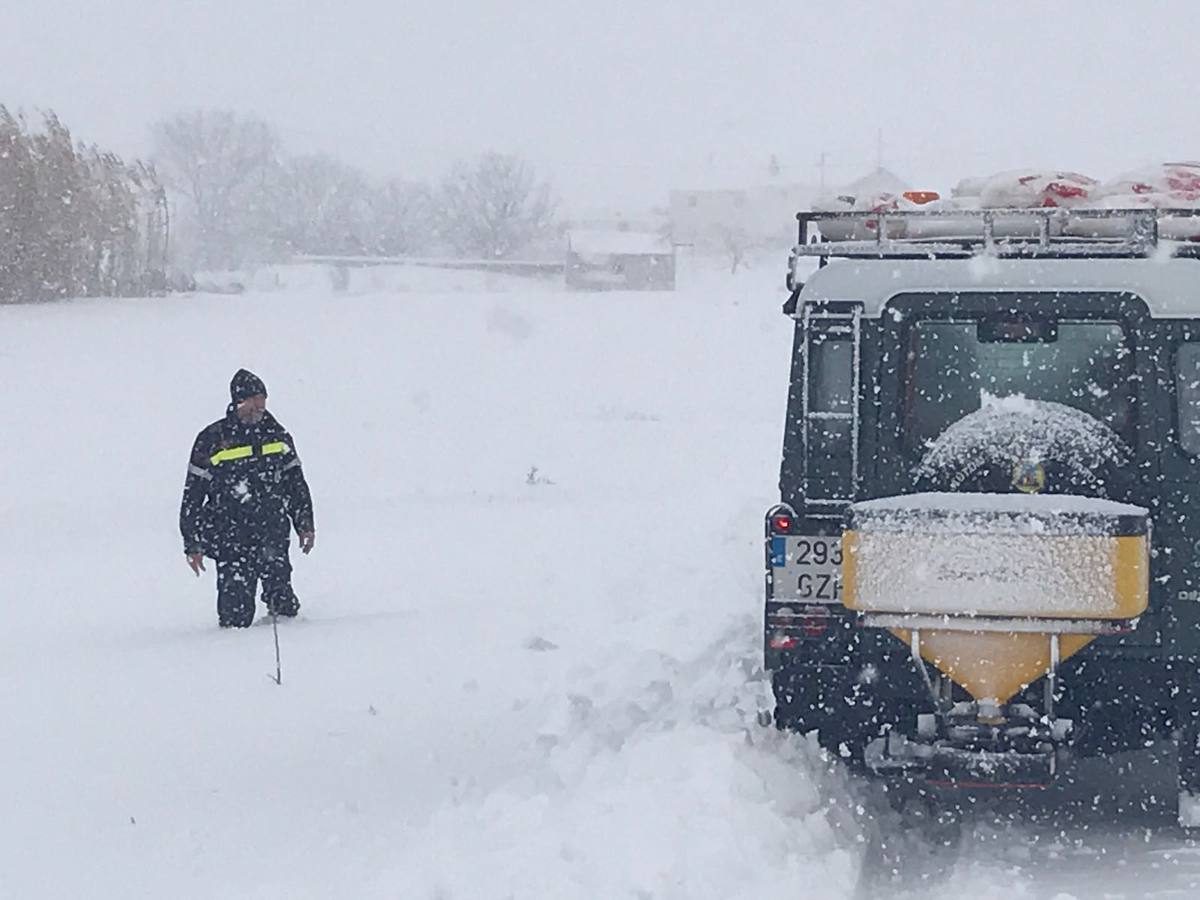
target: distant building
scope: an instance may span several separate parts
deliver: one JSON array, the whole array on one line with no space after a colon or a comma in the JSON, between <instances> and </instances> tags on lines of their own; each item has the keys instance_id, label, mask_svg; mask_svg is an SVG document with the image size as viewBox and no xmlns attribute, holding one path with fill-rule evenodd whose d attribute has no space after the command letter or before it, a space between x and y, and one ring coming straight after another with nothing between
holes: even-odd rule
<instances>
[{"instance_id":1,"label":"distant building","mask_svg":"<svg viewBox=\"0 0 1200 900\"><path fill-rule=\"evenodd\" d=\"M873 171L831 192L832 195L859 198L868 198L884 193L898 195L910 188L911 184L886 168L879 167Z\"/></svg>"},{"instance_id":2,"label":"distant building","mask_svg":"<svg viewBox=\"0 0 1200 900\"><path fill-rule=\"evenodd\" d=\"M602 290L673 290L675 286L675 262L674 247L659 234L633 231L575 229L567 232L565 279L568 288Z\"/></svg>"},{"instance_id":3,"label":"distant building","mask_svg":"<svg viewBox=\"0 0 1200 900\"><path fill-rule=\"evenodd\" d=\"M567 230L588 231L610 231L652 233L661 233L667 225L665 209L660 208L640 207L636 208L598 207L590 207L574 212L567 221Z\"/></svg>"},{"instance_id":4,"label":"distant building","mask_svg":"<svg viewBox=\"0 0 1200 900\"><path fill-rule=\"evenodd\" d=\"M756 186L669 191L669 209L672 240L676 245L693 245L710 251L719 250L726 252L735 247L744 249L786 246L796 238L796 212L810 208L823 192L808 184L775 182ZM908 188L908 183L887 169L879 168L843 186L825 191L829 197L869 197L882 193L900 193Z\"/></svg>"},{"instance_id":5,"label":"distant building","mask_svg":"<svg viewBox=\"0 0 1200 900\"><path fill-rule=\"evenodd\" d=\"M799 184L772 184L755 187L718 189L672 190L669 195L669 204L672 240L677 244L703 246L719 243L724 235L739 232L760 245L786 244L795 238L795 214L810 204L815 192L810 186Z\"/></svg>"}]
</instances>

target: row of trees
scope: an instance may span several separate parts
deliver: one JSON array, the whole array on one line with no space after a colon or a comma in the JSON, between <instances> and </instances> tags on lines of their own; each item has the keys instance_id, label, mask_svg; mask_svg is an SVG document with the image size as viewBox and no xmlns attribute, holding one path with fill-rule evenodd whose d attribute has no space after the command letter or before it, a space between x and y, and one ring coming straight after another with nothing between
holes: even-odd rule
<instances>
[{"instance_id":1,"label":"row of trees","mask_svg":"<svg viewBox=\"0 0 1200 900\"><path fill-rule=\"evenodd\" d=\"M72 296L133 295L146 293L164 286L167 245L167 205L164 191L153 167L142 162L126 163L116 155L76 141L53 112L44 113L39 128L31 127L25 118L0 105L0 302L30 301Z\"/></svg>"},{"instance_id":2,"label":"row of trees","mask_svg":"<svg viewBox=\"0 0 1200 900\"><path fill-rule=\"evenodd\" d=\"M454 165L438 183L375 178L326 155L288 155L268 122L218 109L185 113L155 125L153 163L124 161L116 154L77 142L53 112L45 112L35 126L0 104L0 302L41 300L69 296L140 295L167 287L172 272L235 268L305 255L441 255L493 259L509 258L552 236L555 205L549 184L519 157L494 153Z\"/></svg>"},{"instance_id":3,"label":"row of trees","mask_svg":"<svg viewBox=\"0 0 1200 900\"><path fill-rule=\"evenodd\" d=\"M555 204L549 186L526 161L514 156L488 153L471 162L456 163L439 183L374 178L328 155L288 155L276 131L266 121L225 110L195 110L158 123L153 129L154 160L175 200L176 254L180 263L194 269L225 269L284 259L299 255L379 255L450 254L474 258L504 258L523 252L552 230Z\"/></svg>"}]
</instances>

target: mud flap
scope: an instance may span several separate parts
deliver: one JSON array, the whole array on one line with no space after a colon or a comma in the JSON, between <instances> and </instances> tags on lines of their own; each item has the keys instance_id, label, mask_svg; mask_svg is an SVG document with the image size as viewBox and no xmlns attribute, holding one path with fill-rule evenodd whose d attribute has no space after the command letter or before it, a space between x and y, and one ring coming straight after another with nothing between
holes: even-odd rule
<instances>
[{"instance_id":1,"label":"mud flap","mask_svg":"<svg viewBox=\"0 0 1200 900\"><path fill-rule=\"evenodd\" d=\"M1181 730L1176 743L1178 766L1178 822L1181 827L1187 829L1200 829L1200 728L1190 720Z\"/></svg>"},{"instance_id":2,"label":"mud flap","mask_svg":"<svg viewBox=\"0 0 1200 900\"><path fill-rule=\"evenodd\" d=\"M1200 794L1180 790L1178 797L1178 821L1180 826L1185 829L1200 829Z\"/></svg>"}]
</instances>

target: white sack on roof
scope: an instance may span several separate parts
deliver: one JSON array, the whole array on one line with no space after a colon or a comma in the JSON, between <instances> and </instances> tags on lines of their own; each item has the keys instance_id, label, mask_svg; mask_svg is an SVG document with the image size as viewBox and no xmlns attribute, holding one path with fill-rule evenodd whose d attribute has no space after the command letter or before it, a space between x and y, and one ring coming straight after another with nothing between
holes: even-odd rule
<instances>
[{"instance_id":1,"label":"white sack on roof","mask_svg":"<svg viewBox=\"0 0 1200 900\"><path fill-rule=\"evenodd\" d=\"M989 178L980 193L981 206L988 208L1014 208L1069 207L1085 205L1096 195L1099 182L1089 177L1069 171L1050 169L1027 169L1001 173Z\"/></svg>"},{"instance_id":2,"label":"white sack on roof","mask_svg":"<svg viewBox=\"0 0 1200 900\"><path fill-rule=\"evenodd\" d=\"M992 176L973 176L961 179L952 189L951 193L953 198L979 198L984 188Z\"/></svg>"},{"instance_id":3,"label":"white sack on roof","mask_svg":"<svg viewBox=\"0 0 1200 900\"><path fill-rule=\"evenodd\" d=\"M947 213L957 210L1059 208L1068 209L1171 209L1200 210L1200 161L1167 162L1123 174L1104 183L1075 172L1051 168L1014 170L985 177L966 177L955 185L949 197L921 205L912 202L899 193L883 191L858 196L846 193L823 198L812 205L815 211L874 212L918 210ZM937 216L889 223L890 238L926 239L981 238L983 223L978 217ZM1101 219L1072 217L1062 222L1051 221L1051 234L1104 238L1129 237L1134 224L1128 219ZM827 240L875 240L878 221L869 220L821 223L821 232ZM1200 216L1166 216L1158 218L1159 237L1168 240L1200 240ZM1038 223L1027 218L998 216L994 220L994 234L996 238L1037 237Z\"/></svg>"},{"instance_id":4,"label":"white sack on roof","mask_svg":"<svg viewBox=\"0 0 1200 900\"><path fill-rule=\"evenodd\" d=\"M1163 192L1113 193L1102 197L1099 202L1090 205L1097 208L1126 210L1133 209L1169 209L1200 210L1200 192L1179 190ZM1134 224L1128 218L1106 219L1072 218L1064 228L1064 233L1083 237L1114 238L1131 236ZM1158 217L1158 236L1167 240L1200 240L1200 216L1175 216L1167 215Z\"/></svg>"},{"instance_id":5,"label":"white sack on roof","mask_svg":"<svg viewBox=\"0 0 1200 900\"><path fill-rule=\"evenodd\" d=\"M1103 183L1099 189L1099 197L1138 195L1178 195L1177 199L1200 200L1200 162L1176 162L1157 165L1125 173Z\"/></svg>"},{"instance_id":6,"label":"white sack on roof","mask_svg":"<svg viewBox=\"0 0 1200 900\"><path fill-rule=\"evenodd\" d=\"M814 202L812 210L820 212L884 212L909 211L933 208L931 204L920 205L900 194L885 191L857 196L842 194L820 199ZM874 240L878 231L878 220L869 219L850 221L827 221L820 224L821 233L827 240ZM888 236L894 238L911 236L902 220L888 224Z\"/></svg>"}]
</instances>

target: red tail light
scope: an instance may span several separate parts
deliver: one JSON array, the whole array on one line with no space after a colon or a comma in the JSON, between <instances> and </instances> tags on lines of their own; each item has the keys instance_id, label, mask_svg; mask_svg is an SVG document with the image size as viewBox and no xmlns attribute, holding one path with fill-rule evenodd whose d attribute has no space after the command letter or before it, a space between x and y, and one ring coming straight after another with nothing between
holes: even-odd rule
<instances>
[{"instance_id":1,"label":"red tail light","mask_svg":"<svg viewBox=\"0 0 1200 900\"><path fill-rule=\"evenodd\" d=\"M829 625L829 620L828 616L824 614L807 616L802 620L801 625L802 630L806 637L814 638L822 636L827 630Z\"/></svg>"},{"instance_id":2,"label":"red tail light","mask_svg":"<svg viewBox=\"0 0 1200 900\"><path fill-rule=\"evenodd\" d=\"M768 645L774 650L788 650L800 647L805 640L823 638L836 622L828 609L820 606L807 606L798 611L788 607L784 607L767 615L766 626L771 632Z\"/></svg>"},{"instance_id":3,"label":"red tail light","mask_svg":"<svg viewBox=\"0 0 1200 900\"><path fill-rule=\"evenodd\" d=\"M799 639L793 636L777 632L770 639L770 645L771 649L782 650L794 649L799 643Z\"/></svg>"},{"instance_id":4,"label":"red tail light","mask_svg":"<svg viewBox=\"0 0 1200 900\"><path fill-rule=\"evenodd\" d=\"M776 515L771 518L771 528L774 534L786 534L790 532L792 525L792 517L785 515Z\"/></svg>"}]
</instances>

